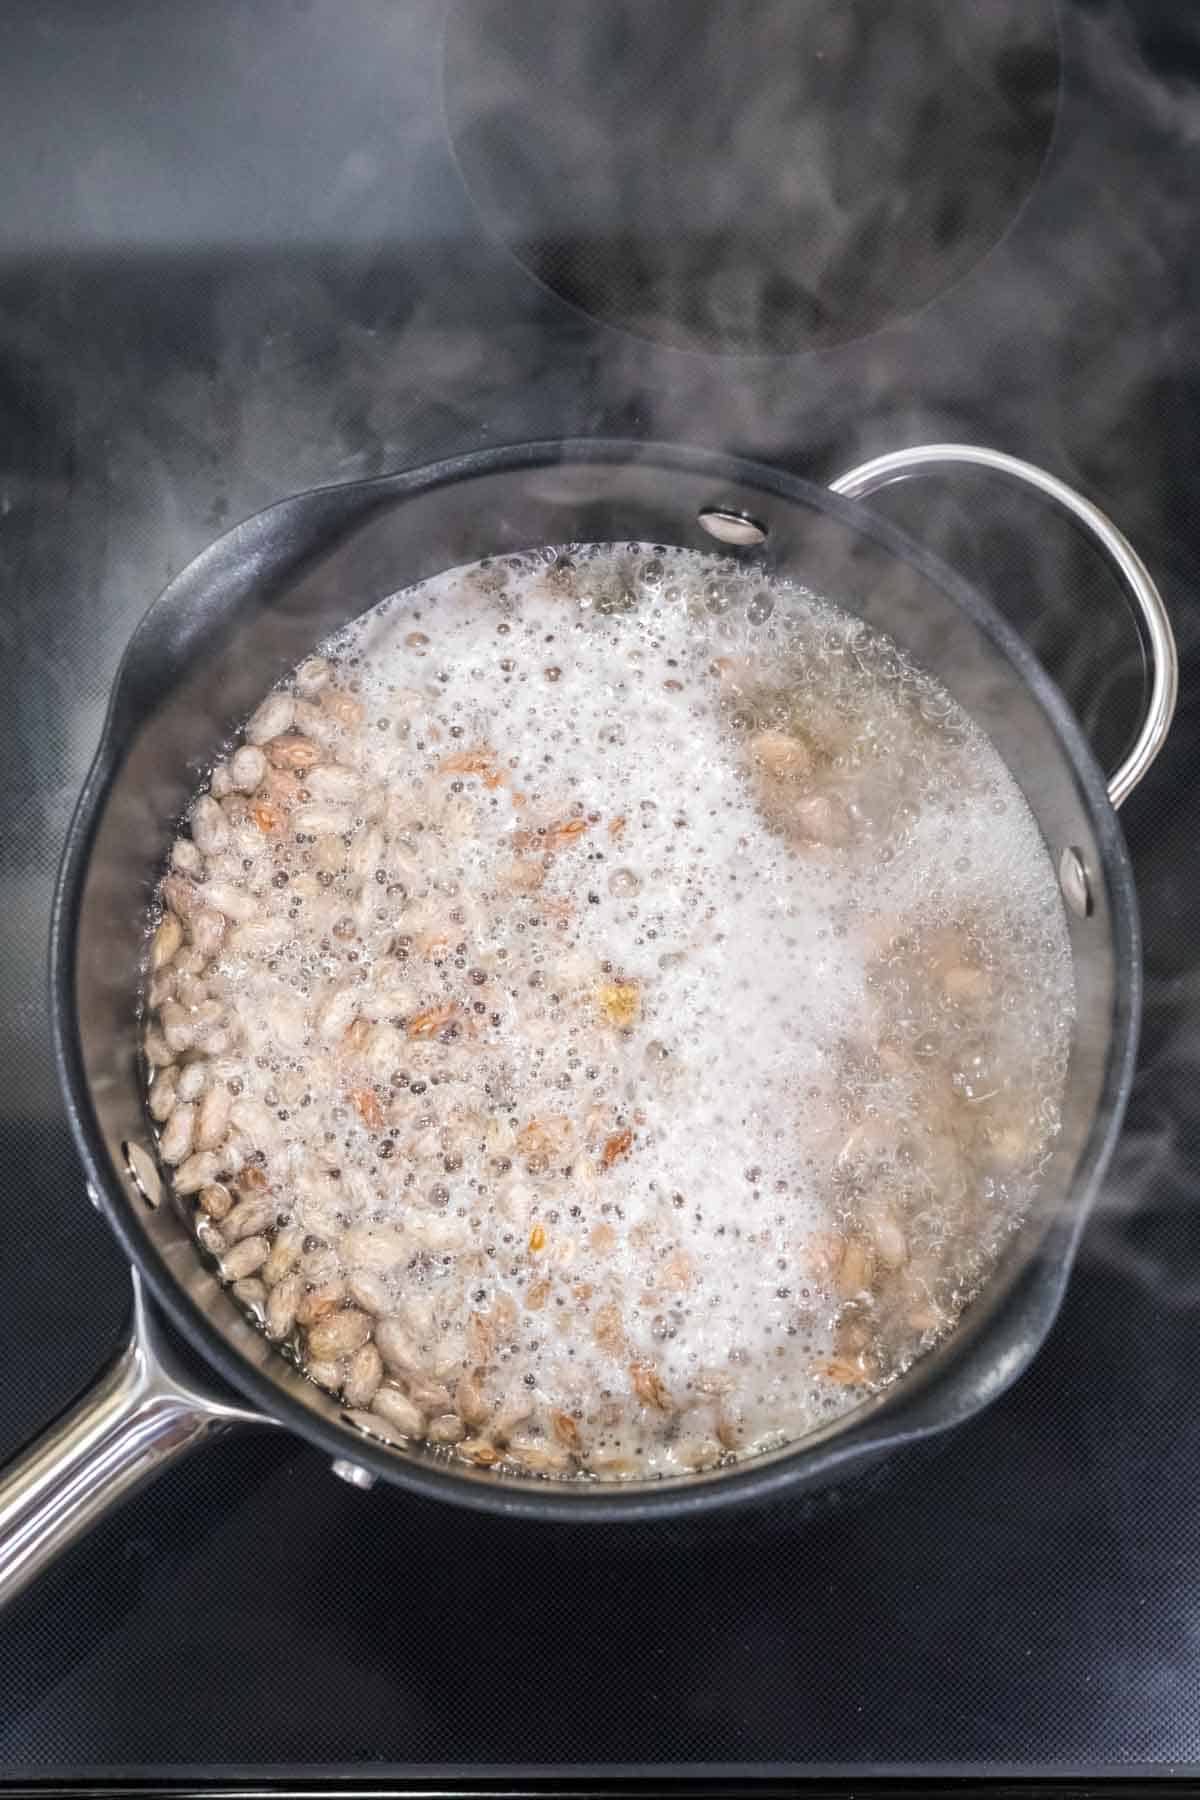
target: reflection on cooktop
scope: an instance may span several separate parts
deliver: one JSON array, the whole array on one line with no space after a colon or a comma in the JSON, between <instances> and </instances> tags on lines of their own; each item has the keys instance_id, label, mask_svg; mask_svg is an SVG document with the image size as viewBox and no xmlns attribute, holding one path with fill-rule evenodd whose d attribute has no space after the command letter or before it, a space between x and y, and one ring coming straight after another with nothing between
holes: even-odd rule
<instances>
[{"instance_id":1,"label":"reflection on cooktop","mask_svg":"<svg viewBox=\"0 0 1200 1800\"><path fill-rule=\"evenodd\" d=\"M876 0L692 0L685 10L624 0L556 0L552 33L540 16L499 0L458 0L449 17L444 67L446 118L463 176L487 229L551 290L595 318L681 349L786 354L845 342L919 309L970 270L1004 234L1035 182L1052 134L1058 91L1058 50L1052 0L994 0L967 8L952 0L910 0L902 7L881 7Z\"/></svg>"}]
</instances>

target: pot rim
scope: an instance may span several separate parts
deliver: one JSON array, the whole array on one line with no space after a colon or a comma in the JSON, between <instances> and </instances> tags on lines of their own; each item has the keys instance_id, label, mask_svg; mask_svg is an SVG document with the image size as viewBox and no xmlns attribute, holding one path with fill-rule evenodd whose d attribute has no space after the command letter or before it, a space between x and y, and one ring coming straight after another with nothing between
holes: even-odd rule
<instances>
[{"instance_id":1,"label":"pot rim","mask_svg":"<svg viewBox=\"0 0 1200 1800\"><path fill-rule=\"evenodd\" d=\"M997 1398L1029 1365L1054 1322L1095 1192L1116 1143L1133 1078L1141 1005L1140 933L1130 860L1101 771L1070 707L1027 645L972 586L869 507L767 464L705 449L614 439L541 439L463 454L396 474L314 488L262 508L213 542L171 580L136 626L114 678L101 737L67 832L52 904L49 967L54 1063L88 1181L131 1264L142 1271L159 1305L206 1362L274 1422L285 1425L338 1461L347 1459L423 1496L497 1514L569 1523L689 1516L745 1502L769 1500L790 1489L829 1485L851 1466L950 1428ZM1047 714L1072 770L1096 839L1110 898L1116 969L1112 1036L1100 1099L1075 1171L1069 1204L1051 1226L1021 1283L1031 1282L1031 1326L1014 1352L998 1361L975 1354L979 1377L972 1386L954 1366L913 1393L886 1389L814 1440L811 1436L756 1460L657 1484L572 1486L480 1474L396 1455L386 1445L303 1406L237 1352L176 1280L158 1250L134 1225L133 1209L108 1153L84 1072L76 1003L77 916L98 820L123 758L114 728L125 673L144 624L205 583L227 559L246 554L268 524L286 530L288 514L321 502L358 500L364 508L488 474L572 465L641 464L713 477L833 516L916 568L955 603L1007 659ZM947 1409L944 1397L957 1372L957 1404Z\"/></svg>"}]
</instances>

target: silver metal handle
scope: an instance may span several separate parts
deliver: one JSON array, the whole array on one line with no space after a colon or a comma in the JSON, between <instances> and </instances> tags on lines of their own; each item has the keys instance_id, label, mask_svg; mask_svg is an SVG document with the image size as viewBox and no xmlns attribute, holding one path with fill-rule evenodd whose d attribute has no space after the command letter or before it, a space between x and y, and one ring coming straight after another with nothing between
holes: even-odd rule
<instances>
[{"instance_id":1,"label":"silver metal handle","mask_svg":"<svg viewBox=\"0 0 1200 1800\"><path fill-rule=\"evenodd\" d=\"M1113 560L1131 596L1144 627L1151 670L1151 689L1145 716L1132 750L1107 783L1112 807L1118 808L1146 774L1166 739L1176 706L1178 689L1178 653L1169 617L1157 586L1143 562L1114 523L1099 508L1055 476L1037 466L1004 453L979 446L949 443L921 445L879 456L851 470L828 484L832 491L849 498L862 498L892 483L946 464L973 464L1009 476L1034 487L1078 519Z\"/></svg>"},{"instance_id":2,"label":"silver metal handle","mask_svg":"<svg viewBox=\"0 0 1200 1800\"><path fill-rule=\"evenodd\" d=\"M133 1272L134 1302L130 1340L88 1393L0 1474L0 1607L8 1601L117 1502L191 1448L218 1432L243 1424L267 1425L276 1421L192 1387L178 1367Z\"/></svg>"}]
</instances>

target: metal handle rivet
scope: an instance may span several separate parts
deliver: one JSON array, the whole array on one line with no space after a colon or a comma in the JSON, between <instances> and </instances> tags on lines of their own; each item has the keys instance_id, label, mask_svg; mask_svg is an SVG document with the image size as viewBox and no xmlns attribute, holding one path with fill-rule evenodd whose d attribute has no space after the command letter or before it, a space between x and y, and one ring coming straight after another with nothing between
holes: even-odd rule
<instances>
[{"instance_id":1,"label":"metal handle rivet","mask_svg":"<svg viewBox=\"0 0 1200 1800\"><path fill-rule=\"evenodd\" d=\"M1082 918L1091 916L1094 906L1090 882L1081 851L1069 845L1062 852L1059 863L1059 875L1061 890L1068 906L1073 913Z\"/></svg>"},{"instance_id":2,"label":"metal handle rivet","mask_svg":"<svg viewBox=\"0 0 1200 1800\"><path fill-rule=\"evenodd\" d=\"M376 1484L377 1478L375 1474L350 1460L338 1458L333 1460L331 1464L332 1472L340 1479L361 1490L370 1490Z\"/></svg>"},{"instance_id":3,"label":"metal handle rivet","mask_svg":"<svg viewBox=\"0 0 1200 1800\"><path fill-rule=\"evenodd\" d=\"M710 507L701 509L698 514L698 522L707 533L721 542L740 547L751 547L761 545L767 537L767 527L748 514L729 508Z\"/></svg>"}]
</instances>

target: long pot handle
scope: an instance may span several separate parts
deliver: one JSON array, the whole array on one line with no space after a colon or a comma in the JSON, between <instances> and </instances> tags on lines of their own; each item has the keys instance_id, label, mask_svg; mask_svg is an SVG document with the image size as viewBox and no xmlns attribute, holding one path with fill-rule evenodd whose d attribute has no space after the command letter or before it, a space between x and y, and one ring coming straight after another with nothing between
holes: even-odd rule
<instances>
[{"instance_id":1,"label":"long pot handle","mask_svg":"<svg viewBox=\"0 0 1200 1800\"><path fill-rule=\"evenodd\" d=\"M193 1387L179 1368L134 1273L132 1325L128 1341L90 1390L0 1473L0 1608L18 1594L49 1562L67 1548L115 1504L189 1450L216 1433L241 1425L268 1425L275 1421Z\"/></svg>"},{"instance_id":2,"label":"long pot handle","mask_svg":"<svg viewBox=\"0 0 1200 1800\"><path fill-rule=\"evenodd\" d=\"M1072 514L1092 535L1116 565L1142 622L1151 671L1151 688L1144 719L1132 749L1107 783L1112 807L1118 808L1145 776L1165 742L1175 709L1178 690L1178 653L1170 621L1158 587L1130 543L1102 510L1048 471L1000 451L973 445L949 443L920 445L882 455L856 467L829 483L831 491L849 498L861 498L895 482L940 466L974 464L1029 484Z\"/></svg>"}]
</instances>

